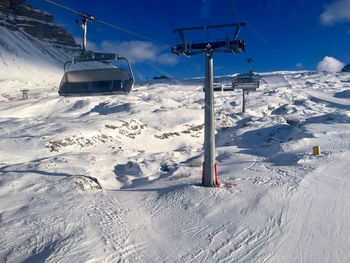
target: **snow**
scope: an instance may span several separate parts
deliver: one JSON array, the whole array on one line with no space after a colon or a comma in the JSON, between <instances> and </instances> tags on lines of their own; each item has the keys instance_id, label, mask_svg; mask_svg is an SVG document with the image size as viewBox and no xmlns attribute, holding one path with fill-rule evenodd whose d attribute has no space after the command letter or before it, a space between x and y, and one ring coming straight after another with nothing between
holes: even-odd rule
<instances>
[{"instance_id":1,"label":"snow","mask_svg":"<svg viewBox=\"0 0 350 263\"><path fill-rule=\"evenodd\" d=\"M293 196L284 219L286 230L283 238L270 261L273 262L285 262L294 257L299 262L320 262L320 255L322 255L322 262L347 262L349 258L348 246L350 242L346 223L350 216L350 204L345 200L349 200L350 194L348 190L350 185L349 175L346 171L350 168L350 164L349 151L331 156L328 165L319 167L302 181L299 192Z\"/></svg>"},{"instance_id":2,"label":"snow","mask_svg":"<svg viewBox=\"0 0 350 263\"><path fill-rule=\"evenodd\" d=\"M216 148L221 188L205 188L200 186L203 145L204 96L201 79L185 80L167 80L137 83L132 92L127 96L72 98L58 97L56 83L50 79L44 81L12 79L2 80L0 87L0 232L0 257L2 262L263 262L347 262L349 257L350 233L346 223L350 221L349 192L350 115L348 91L350 87L350 74L300 71L262 73L262 84L258 91L248 95L247 113L241 114L241 92L215 92ZM311 148L316 145L321 146L322 155L313 157ZM20 91L23 87L29 89L29 99L22 100ZM217 79L228 83L233 76L225 76Z\"/></svg>"},{"instance_id":3,"label":"snow","mask_svg":"<svg viewBox=\"0 0 350 263\"><path fill-rule=\"evenodd\" d=\"M204 118L204 96L201 78L182 80L175 79L138 82L129 96L117 96L74 98L59 97L57 91L62 72L62 63L72 57L63 50L57 49L22 32L12 32L0 27L1 42L0 49L0 233L0 262L338 262L348 262L350 244L348 223L350 219L349 207L350 121L350 73L299 71L286 71L262 73L261 88L249 94L246 113L241 113L242 95L240 91L215 93L216 143L216 157L221 185L218 189L200 187L203 160ZM217 82L231 83L233 76L216 77ZM312 146L321 146L322 155L312 155ZM22 89L28 89L28 99L22 99Z\"/></svg>"},{"instance_id":4,"label":"snow","mask_svg":"<svg viewBox=\"0 0 350 263\"><path fill-rule=\"evenodd\" d=\"M69 55L61 49L54 48L50 45L37 39L22 31L14 31L8 30L4 27L0 27L0 81L22 81L26 82L30 81L39 84L43 81L47 82L56 83L59 81L59 76L62 70L60 65L69 59Z\"/></svg>"},{"instance_id":5,"label":"snow","mask_svg":"<svg viewBox=\"0 0 350 263\"><path fill-rule=\"evenodd\" d=\"M0 26L0 81L7 81L16 82L21 81L26 85L42 85L42 81L48 83L50 86L55 85L59 82L63 73L63 66L66 61L71 60L74 55L77 55L78 49L65 46L58 47L57 42L55 45L55 39L45 40L40 40L34 37L22 30L16 31L12 31ZM88 68L94 65L101 68L110 67L100 63L90 62L88 63L81 63L77 65L72 65L69 69L74 70ZM30 19L30 21L35 21L34 19Z\"/></svg>"}]
</instances>

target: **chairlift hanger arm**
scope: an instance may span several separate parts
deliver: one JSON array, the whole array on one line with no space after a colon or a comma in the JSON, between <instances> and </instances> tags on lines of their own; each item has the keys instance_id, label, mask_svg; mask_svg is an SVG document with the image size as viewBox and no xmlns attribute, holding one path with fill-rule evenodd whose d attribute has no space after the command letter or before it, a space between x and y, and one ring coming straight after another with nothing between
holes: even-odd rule
<instances>
[{"instance_id":1,"label":"chairlift hanger arm","mask_svg":"<svg viewBox=\"0 0 350 263\"><path fill-rule=\"evenodd\" d=\"M132 81L132 85L134 85L135 81L134 74L130 63L128 59L124 57L118 57L117 61L118 60L125 60L127 62L129 69L129 70L131 74Z\"/></svg>"},{"instance_id":2,"label":"chairlift hanger arm","mask_svg":"<svg viewBox=\"0 0 350 263\"><path fill-rule=\"evenodd\" d=\"M236 29L234 36L234 38L232 39L237 40L237 38L241 30L241 27L239 26L237 26Z\"/></svg>"}]
</instances>

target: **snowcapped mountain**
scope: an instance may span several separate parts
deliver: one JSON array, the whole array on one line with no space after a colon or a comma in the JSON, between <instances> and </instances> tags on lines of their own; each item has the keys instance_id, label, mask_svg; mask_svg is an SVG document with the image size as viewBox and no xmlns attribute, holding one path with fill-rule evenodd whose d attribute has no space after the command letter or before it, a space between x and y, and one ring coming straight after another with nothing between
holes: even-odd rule
<instances>
[{"instance_id":1,"label":"snowcapped mountain","mask_svg":"<svg viewBox=\"0 0 350 263\"><path fill-rule=\"evenodd\" d=\"M80 50L80 46L76 44L74 38L64 28L53 23L53 16L43 11L39 10L28 4L23 0L2 0L0 3L0 81L23 81L30 82L34 85L43 81L47 81L52 83L58 83L62 73L63 64Z\"/></svg>"}]
</instances>

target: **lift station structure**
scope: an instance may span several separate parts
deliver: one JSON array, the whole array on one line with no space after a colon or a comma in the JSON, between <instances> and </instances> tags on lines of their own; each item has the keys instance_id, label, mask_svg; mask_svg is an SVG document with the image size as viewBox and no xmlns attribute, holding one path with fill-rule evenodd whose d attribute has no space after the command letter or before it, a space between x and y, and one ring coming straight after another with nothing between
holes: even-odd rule
<instances>
[{"instance_id":1,"label":"lift station structure","mask_svg":"<svg viewBox=\"0 0 350 263\"><path fill-rule=\"evenodd\" d=\"M236 23L234 24L230 24L206 26L187 28L174 29L174 33L179 33L182 42L183 43L172 47L172 53L179 55L189 56L200 54L204 54L205 58L205 118L204 151L204 158L202 180L202 185L206 187L218 187L219 185L217 164L215 161L215 130L214 107L213 72L213 55L215 52L220 53L231 53L236 54L246 50L246 46L244 40L237 40L238 36L242 27L246 25L245 23ZM184 32L199 30L205 30L205 31L218 29L221 28L234 28L235 32L231 40L229 34L226 35L226 40L222 41L195 43L185 38Z\"/></svg>"}]
</instances>

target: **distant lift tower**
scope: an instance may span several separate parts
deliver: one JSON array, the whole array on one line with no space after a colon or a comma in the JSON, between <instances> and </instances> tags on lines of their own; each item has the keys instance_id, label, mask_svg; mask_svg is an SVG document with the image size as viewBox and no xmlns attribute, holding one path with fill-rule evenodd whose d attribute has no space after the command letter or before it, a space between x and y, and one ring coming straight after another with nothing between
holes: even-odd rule
<instances>
[{"instance_id":1,"label":"distant lift tower","mask_svg":"<svg viewBox=\"0 0 350 263\"><path fill-rule=\"evenodd\" d=\"M172 53L179 55L190 56L198 54L205 54L205 129L204 152L204 159L203 170L202 185L208 187L215 187L219 185L217 170L217 165L215 161L215 132L214 107L213 73L213 53L215 52L236 54L246 50L246 46L244 40L237 40L237 38L242 26L247 25L244 23L238 23L234 24L230 24L198 27L188 28L174 29L174 33L179 33L181 39L183 43L172 47ZM232 41L227 33L226 40L221 41L197 43L193 43L184 37L184 31L205 30L211 30L221 28L231 28L235 28L235 32Z\"/></svg>"}]
</instances>

